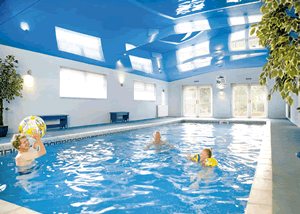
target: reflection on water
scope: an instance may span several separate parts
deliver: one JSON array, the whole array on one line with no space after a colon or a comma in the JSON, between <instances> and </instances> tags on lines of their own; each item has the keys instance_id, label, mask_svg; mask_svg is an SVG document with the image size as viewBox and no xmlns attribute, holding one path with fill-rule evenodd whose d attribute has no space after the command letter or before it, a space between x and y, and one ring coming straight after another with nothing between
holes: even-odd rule
<instances>
[{"instance_id":1,"label":"reflection on water","mask_svg":"<svg viewBox=\"0 0 300 214\"><path fill-rule=\"evenodd\" d=\"M50 213L103 213L111 211L117 213L183 213L243 213L249 196L260 145L263 141L265 126L236 124L207 124L179 123L158 127L163 139L173 145L174 149L143 149L147 144L153 141L153 134L158 128L150 128L92 138L64 144L55 145L47 147L47 157L39 159L38 168L33 168L20 174L9 174L9 177L16 176L15 185L8 179L0 185L0 193L3 199L16 203L15 194L19 197L18 205L24 205L39 212ZM200 167L198 163L191 162L186 159L186 153L196 154L206 147L213 147L213 156L220 164L214 168ZM4 162L5 170L9 172L12 166Z\"/></svg>"}]
</instances>

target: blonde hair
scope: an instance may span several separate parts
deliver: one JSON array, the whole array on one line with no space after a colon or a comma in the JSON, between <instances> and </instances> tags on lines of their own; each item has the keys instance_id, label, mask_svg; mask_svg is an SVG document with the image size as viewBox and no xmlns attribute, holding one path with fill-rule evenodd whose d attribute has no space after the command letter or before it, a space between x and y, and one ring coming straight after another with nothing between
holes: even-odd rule
<instances>
[{"instance_id":1,"label":"blonde hair","mask_svg":"<svg viewBox=\"0 0 300 214\"><path fill-rule=\"evenodd\" d=\"M22 134L14 134L13 138L12 138L11 142L14 147L14 148L19 149L19 147L21 144L20 139L25 138L27 138L26 135Z\"/></svg>"}]
</instances>

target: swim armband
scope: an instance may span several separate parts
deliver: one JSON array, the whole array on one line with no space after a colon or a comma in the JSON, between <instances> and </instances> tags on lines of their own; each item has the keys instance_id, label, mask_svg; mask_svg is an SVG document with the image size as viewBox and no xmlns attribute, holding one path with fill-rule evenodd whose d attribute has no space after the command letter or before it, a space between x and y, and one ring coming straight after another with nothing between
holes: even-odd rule
<instances>
[{"instance_id":1,"label":"swim armband","mask_svg":"<svg viewBox=\"0 0 300 214\"><path fill-rule=\"evenodd\" d=\"M207 158L206 161L205 166L209 166L213 167L219 164L218 163L214 158Z\"/></svg>"},{"instance_id":2,"label":"swim armband","mask_svg":"<svg viewBox=\"0 0 300 214\"><path fill-rule=\"evenodd\" d=\"M195 154L192 158L192 161L199 162L200 160L200 155L199 154Z\"/></svg>"}]
</instances>

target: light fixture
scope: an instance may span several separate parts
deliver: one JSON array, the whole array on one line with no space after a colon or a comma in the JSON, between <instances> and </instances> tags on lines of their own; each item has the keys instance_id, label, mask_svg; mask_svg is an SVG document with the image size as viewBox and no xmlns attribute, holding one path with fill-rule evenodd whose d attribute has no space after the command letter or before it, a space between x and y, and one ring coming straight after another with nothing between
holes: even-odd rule
<instances>
[{"instance_id":1,"label":"light fixture","mask_svg":"<svg viewBox=\"0 0 300 214\"><path fill-rule=\"evenodd\" d=\"M29 27L28 23L25 22L21 22L20 25L21 29L25 31L27 31L25 30L29 31Z\"/></svg>"},{"instance_id":2,"label":"light fixture","mask_svg":"<svg viewBox=\"0 0 300 214\"><path fill-rule=\"evenodd\" d=\"M28 70L27 73L29 75L31 75L31 70Z\"/></svg>"},{"instance_id":3,"label":"light fixture","mask_svg":"<svg viewBox=\"0 0 300 214\"><path fill-rule=\"evenodd\" d=\"M126 53L123 54L126 56Z\"/></svg>"},{"instance_id":4,"label":"light fixture","mask_svg":"<svg viewBox=\"0 0 300 214\"><path fill-rule=\"evenodd\" d=\"M121 85L122 88L123 86L123 85L125 78L124 74L119 74L119 81Z\"/></svg>"}]
</instances>

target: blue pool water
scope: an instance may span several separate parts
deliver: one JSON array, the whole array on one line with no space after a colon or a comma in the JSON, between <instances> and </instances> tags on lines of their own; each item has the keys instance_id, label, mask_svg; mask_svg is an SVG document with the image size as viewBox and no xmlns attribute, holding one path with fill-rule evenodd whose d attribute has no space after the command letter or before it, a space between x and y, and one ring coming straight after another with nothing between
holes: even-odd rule
<instances>
[{"instance_id":1,"label":"blue pool water","mask_svg":"<svg viewBox=\"0 0 300 214\"><path fill-rule=\"evenodd\" d=\"M100 136L46 147L48 153L37 160L36 166L28 173L19 174L13 159L16 153L3 155L0 159L1 174L0 187L0 198L7 201L29 208L42 213L138 213L186 213L191 214L244 213L251 188L261 144L266 142L264 135L266 130L266 125L225 124L175 123L175 124ZM206 147L213 147L213 157L220 163L216 168L204 168L186 159L186 153L197 153ZM175 146L174 150L143 150L145 146L153 140L153 134L157 129L161 132L162 138Z\"/></svg>"}]
</instances>

